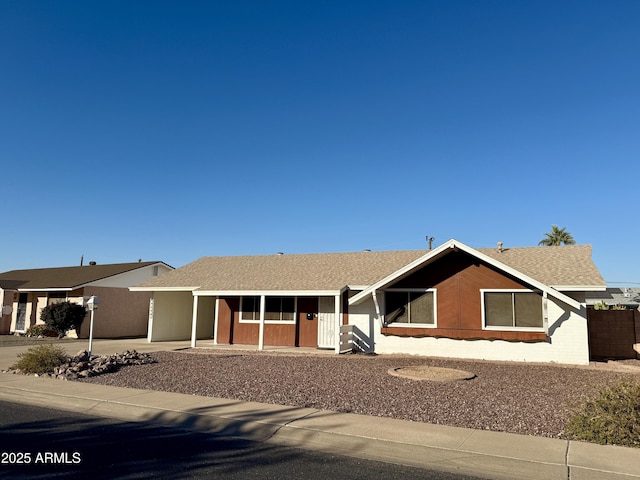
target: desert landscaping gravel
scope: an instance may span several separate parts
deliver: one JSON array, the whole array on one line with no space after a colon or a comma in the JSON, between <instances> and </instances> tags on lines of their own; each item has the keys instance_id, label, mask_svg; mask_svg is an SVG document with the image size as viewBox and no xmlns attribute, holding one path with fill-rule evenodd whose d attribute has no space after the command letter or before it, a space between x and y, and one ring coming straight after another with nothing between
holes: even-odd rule
<instances>
[{"instance_id":1,"label":"desert landscaping gravel","mask_svg":"<svg viewBox=\"0 0 640 480\"><path fill-rule=\"evenodd\" d=\"M577 406L604 386L626 380L640 382L640 370L625 372L549 365L437 359L409 356L381 355L377 356L357 355L298 355L264 352L234 352L190 350L183 352L158 352L153 354L159 363L126 367L116 372L85 379L80 381L109 385L199 395L385 417L420 422L567 439L565 431L567 421ZM476 377L470 380L446 382L418 381L390 375L389 369L407 366L428 366L458 369L475 373Z\"/></svg>"}]
</instances>

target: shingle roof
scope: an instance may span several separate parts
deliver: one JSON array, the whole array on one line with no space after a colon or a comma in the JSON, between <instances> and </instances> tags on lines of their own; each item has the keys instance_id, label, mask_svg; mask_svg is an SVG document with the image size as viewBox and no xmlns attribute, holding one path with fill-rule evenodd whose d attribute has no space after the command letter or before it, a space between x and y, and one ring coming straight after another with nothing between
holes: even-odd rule
<instances>
[{"instance_id":1,"label":"shingle roof","mask_svg":"<svg viewBox=\"0 0 640 480\"><path fill-rule=\"evenodd\" d=\"M136 288L154 289L177 288L217 291L304 291L315 290L338 291L347 285L368 286L393 273L429 252L428 250L394 251L250 256L204 257L164 275L140 283ZM499 253L494 249L481 249L477 250L547 285L604 287L604 281L591 259L591 248L588 244L578 246L510 248Z\"/></svg>"},{"instance_id":2,"label":"shingle roof","mask_svg":"<svg viewBox=\"0 0 640 480\"><path fill-rule=\"evenodd\" d=\"M154 264L163 263L155 261L156 262L143 262L112 264L66 267L16 270L0 273L0 288L9 289L34 290L51 289L72 289L83 285Z\"/></svg>"},{"instance_id":3,"label":"shingle roof","mask_svg":"<svg viewBox=\"0 0 640 480\"><path fill-rule=\"evenodd\" d=\"M547 285L557 287L583 286L604 287L605 282L592 259L592 245L566 245L560 246L525 247L503 249L501 253L494 249L477 249L478 251L519 271Z\"/></svg>"}]
</instances>

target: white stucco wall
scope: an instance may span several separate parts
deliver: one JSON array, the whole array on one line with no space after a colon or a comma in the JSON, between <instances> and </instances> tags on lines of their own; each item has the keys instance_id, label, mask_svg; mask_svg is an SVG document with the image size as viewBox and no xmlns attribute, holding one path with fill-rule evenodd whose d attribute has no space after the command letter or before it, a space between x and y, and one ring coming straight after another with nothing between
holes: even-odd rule
<instances>
[{"instance_id":1,"label":"white stucco wall","mask_svg":"<svg viewBox=\"0 0 640 480\"><path fill-rule=\"evenodd\" d=\"M428 337L422 338L411 338L380 335L381 321L376 316L373 301L370 299L357 306L350 306L349 315L349 324L353 325L363 332L365 337L373 339L373 351L380 354L405 354L470 359L528 362L551 362L563 364L589 364L588 334L586 316L586 309L577 311L550 297L548 301L548 312L551 338L549 342L511 342L500 340L460 340Z\"/></svg>"},{"instance_id":2,"label":"white stucco wall","mask_svg":"<svg viewBox=\"0 0 640 480\"><path fill-rule=\"evenodd\" d=\"M113 276L99 281L91 282L91 286L110 287L127 288L140 283L154 277L153 273L154 265L149 265L138 269ZM158 268L158 276L171 270L171 268L159 263ZM92 268L88 266L84 268Z\"/></svg>"},{"instance_id":3,"label":"white stucco wall","mask_svg":"<svg viewBox=\"0 0 640 480\"><path fill-rule=\"evenodd\" d=\"M150 341L189 340L191 337L191 331L193 304L193 296L191 292L153 292L153 312L149 325L150 331L148 337Z\"/></svg>"},{"instance_id":4,"label":"white stucco wall","mask_svg":"<svg viewBox=\"0 0 640 480\"><path fill-rule=\"evenodd\" d=\"M208 297L202 296L198 298L197 332L197 339L208 339L213 338L214 317L215 305L215 297Z\"/></svg>"}]
</instances>

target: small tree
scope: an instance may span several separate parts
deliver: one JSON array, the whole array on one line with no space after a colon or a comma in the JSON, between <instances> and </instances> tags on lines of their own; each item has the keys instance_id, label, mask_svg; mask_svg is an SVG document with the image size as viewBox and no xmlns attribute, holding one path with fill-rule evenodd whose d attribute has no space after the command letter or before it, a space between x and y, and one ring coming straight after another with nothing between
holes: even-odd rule
<instances>
[{"instance_id":1,"label":"small tree","mask_svg":"<svg viewBox=\"0 0 640 480\"><path fill-rule=\"evenodd\" d=\"M58 338L62 338L70 330L79 328L87 314L84 306L66 301L62 302L49 305L42 309L40 319L50 328L54 330L58 333Z\"/></svg>"}]
</instances>

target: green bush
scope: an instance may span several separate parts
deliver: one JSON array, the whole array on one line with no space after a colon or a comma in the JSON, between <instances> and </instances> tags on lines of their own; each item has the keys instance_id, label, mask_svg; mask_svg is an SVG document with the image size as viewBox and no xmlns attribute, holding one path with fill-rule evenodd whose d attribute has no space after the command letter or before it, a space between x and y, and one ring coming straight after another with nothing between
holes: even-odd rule
<instances>
[{"instance_id":1,"label":"green bush","mask_svg":"<svg viewBox=\"0 0 640 480\"><path fill-rule=\"evenodd\" d=\"M61 338L66 335L67 331L78 328L82 323L86 314L86 309L81 305L65 301L46 306L42 310L40 318L46 325L58 333L58 337Z\"/></svg>"},{"instance_id":2,"label":"green bush","mask_svg":"<svg viewBox=\"0 0 640 480\"><path fill-rule=\"evenodd\" d=\"M51 344L41 345L30 348L26 352L18 354L18 361L9 368L14 369L19 369L22 373L31 374L35 374L52 373L55 368L67 362L69 357L65 350L58 346Z\"/></svg>"},{"instance_id":3,"label":"green bush","mask_svg":"<svg viewBox=\"0 0 640 480\"><path fill-rule=\"evenodd\" d=\"M24 334L28 337L37 337L41 336L46 337L54 337L59 334L45 325L39 324L30 327Z\"/></svg>"},{"instance_id":4,"label":"green bush","mask_svg":"<svg viewBox=\"0 0 640 480\"><path fill-rule=\"evenodd\" d=\"M608 444L632 447L640 447L640 383L623 382L604 389L596 398L589 400L582 404L577 413L568 424L568 433L578 439L600 444Z\"/></svg>"}]
</instances>

